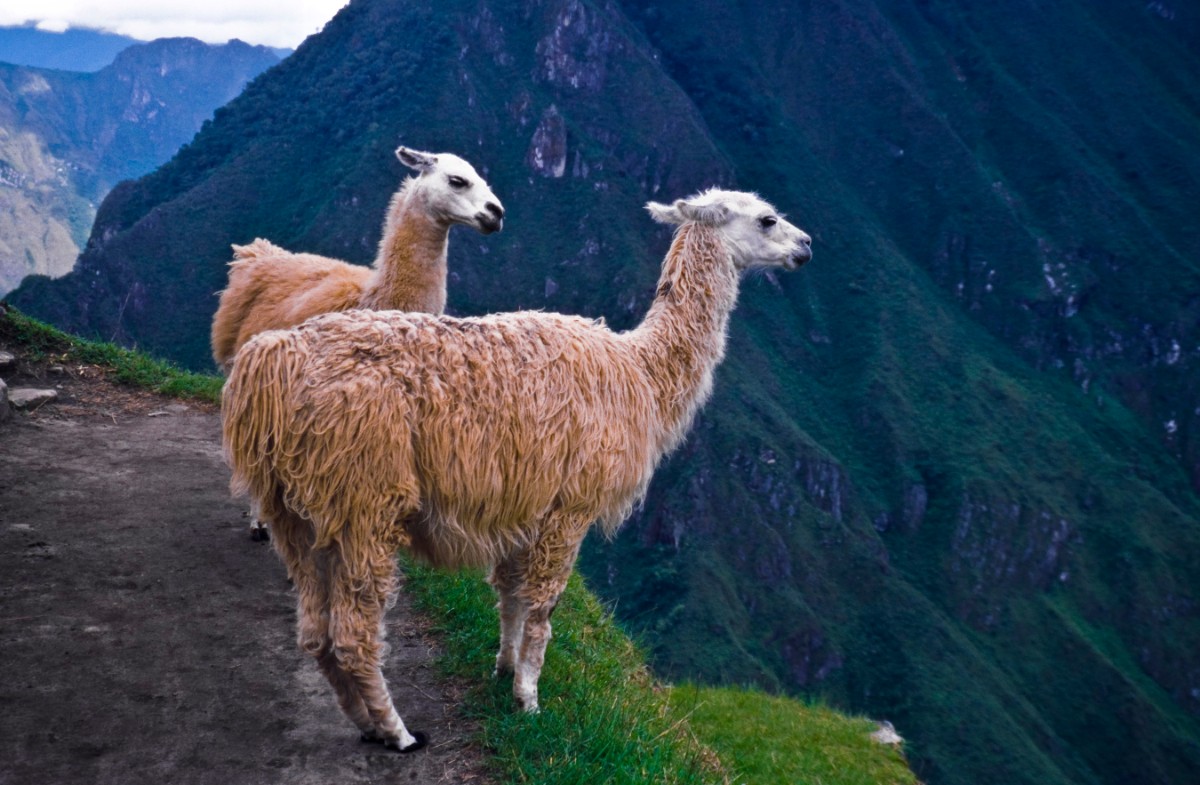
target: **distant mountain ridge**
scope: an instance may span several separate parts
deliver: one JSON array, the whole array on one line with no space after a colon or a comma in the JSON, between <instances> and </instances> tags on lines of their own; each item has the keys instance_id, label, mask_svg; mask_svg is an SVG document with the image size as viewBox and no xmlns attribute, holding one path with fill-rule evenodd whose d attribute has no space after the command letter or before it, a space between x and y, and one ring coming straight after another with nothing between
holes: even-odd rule
<instances>
[{"instance_id":1,"label":"distant mountain ridge","mask_svg":"<svg viewBox=\"0 0 1200 785\"><path fill-rule=\"evenodd\" d=\"M112 63L118 53L130 46L144 42L123 35L85 28L71 28L61 33L39 30L32 24L20 26L0 27L0 63L77 72L95 72Z\"/></svg>"},{"instance_id":2,"label":"distant mountain ridge","mask_svg":"<svg viewBox=\"0 0 1200 785\"><path fill-rule=\"evenodd\" d=\"M165 39L124 48L111 63L95 73L74 73L0 63L0 293L8 292L27 274L61 275L71 268L90 231L96 205L118 181L143 174L164 161L193 136L214 109L236 96L250 79L279 61L273 51L237 42L215 47L193 39Z\"/></svg>"},{"instance_id":3,"label":"distant mountain ridge","mask_svg":"<svg viewBox=\"0 0 1200 785\"><path fill-rule=\"evenodd\" d=\"M32 279L12 297L19 307L76 331L115 337L199 368L208 365L207 331L232 244L263 236L289 247L369 262L387 199L404 173L390 155L397 142L463 154L483 171L509 210L504 233L484 239L452 234L450 308L461 314L534 307L604 316L619 330L635 323L647 305L670 233L652 226L640 205L716 184L758 190L814 236L815 260L797 275L747 278L713 397L678 455L661 467L645 504L614 543L587 542L580 567L669 675L811 694L892 722L912 746L915 771L928 783L1065 785L1186 782L1200 769L1200 570L1200 231L1193 215L1200 185L1200 15L1184 5L1066 2L770 3L449 0L438 4L356 0L283 64L252 84L168 164L106 198L77 269L60 282Z\"/></svg>"}]
</instances>

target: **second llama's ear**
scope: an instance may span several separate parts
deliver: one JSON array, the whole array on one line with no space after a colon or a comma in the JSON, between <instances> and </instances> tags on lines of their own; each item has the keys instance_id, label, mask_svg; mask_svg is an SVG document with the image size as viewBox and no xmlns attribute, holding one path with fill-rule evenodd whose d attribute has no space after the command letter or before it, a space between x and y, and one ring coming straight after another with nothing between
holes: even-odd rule
<instances>
[{"instance_id":1,"label":"second llama's ear","mask_svg":"<svg viewBox=\"0 0 1200 785\"><path fill-rule=\"evenodd\" d=\"M673 225L678 225L684 222L684 218L680 213L676 205L666 205L655 202L648 202L644 207L650 214L653 220L659 223Z\"/></svg>"},{"instance_id":2,"label":"second llama's ear","mask_svg":"<svg viewBox=\"0 0 1200 785\"><path fill-rule=\"evenodd\" d=\"M682 199L675 201L675 206L680 214L686 220L710 226L720 226L726 223L730 217L730 210L725 204L713 203L700 205Z\"/></svg>"},{"instance_id":3,"label":"second llama's ear","mask_svg":"<svg viewBox=\"0 0 1200 785\"><path fill-rule=\"evenodd\" d=\"M435 155L411 149L404 146L401 146L396 149L395 153L397 157L402 163L411 168L423 172L431 169L436 165L437 160Z\"/></svg>"}]
</instances>

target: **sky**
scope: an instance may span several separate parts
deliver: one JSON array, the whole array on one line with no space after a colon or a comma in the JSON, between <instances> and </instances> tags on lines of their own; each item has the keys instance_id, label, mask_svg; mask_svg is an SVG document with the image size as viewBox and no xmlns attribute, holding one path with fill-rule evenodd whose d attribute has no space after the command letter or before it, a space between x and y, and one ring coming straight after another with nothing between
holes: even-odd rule
<instances>
[{"instance_id":1,"label":"sky","mask_svg":"<svg viewBox=\"0 0 1200 785\"><path fill-rule=\"evenodd\" d=\"M166 37L188 36L212 43L223 43L232 38L238 38L248 43L279 47L295 48L304 38L320 30L349 0L101 0L0 0L0 27L36 22L38 29L60 32L70 27L90 27L145 40Z\"/></svg>"}]
</instances>

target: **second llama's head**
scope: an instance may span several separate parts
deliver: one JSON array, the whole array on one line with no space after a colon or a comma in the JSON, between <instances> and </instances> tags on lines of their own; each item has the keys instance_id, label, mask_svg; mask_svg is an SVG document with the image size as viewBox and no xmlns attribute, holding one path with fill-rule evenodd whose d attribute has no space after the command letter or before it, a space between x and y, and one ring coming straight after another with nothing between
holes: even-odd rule
<instances>
[{"instance_id":1,"label":"second llama's head","mask_svg":"<svg viewBox=\"0 0 1200 785\"><path fill-rule=\"evenodd\" d=\"M661 223L679 225L694 223L716 228L735 265L740 269L759 267L782 267L789 270L795 269L809 261L812 255L810 236L786 220L773 206L751 193L711 189L686 199L680 199L669 205L653 202L647 203L646 208L654 219Z\"/></svg>"},{"instance_id":2,"label":"second llama's head","mask_svg":"<svg viewBox=\"0 0 1200 785\"><path fill-rule=\"evenodd\" d=\"M395 152L398 160L419 173L405 186L410 190L418 190L427 210L437 218L449 224L457 223L473 227L482 234L490 234L502 228L505 211L500 201L494 194L488 184L467 161L451 153L428 153L401 146Z\"/></svg>"}]
</instances>

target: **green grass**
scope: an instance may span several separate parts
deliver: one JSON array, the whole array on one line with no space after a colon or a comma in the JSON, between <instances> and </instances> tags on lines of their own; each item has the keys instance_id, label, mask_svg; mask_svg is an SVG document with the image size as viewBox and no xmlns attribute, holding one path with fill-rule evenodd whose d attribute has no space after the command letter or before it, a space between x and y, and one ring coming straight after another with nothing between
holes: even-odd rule
<instances>
[{"instance_id":1,"label":"green grass","mask_svg":"<svg viewBox=\"0 0 1200 785\"><path fill-rule=\"evenodd\" d=\"M72 361L100 366L110 369L112 380L176 397L196 399L219 404L223 381L222 377L186 371L173 364L113 344L86 340L72 336L9 307L0 318L0 338L24 347L26 358L32 361L51 360L58 362Z\"/></svg>"},{"instance_id":2,"label":"green grass","mask_svg":"<svg viewBox=\"0 0 1200 785\"><path fill-rule=\"evenodd\" d=\"M498 620L493 593L478 572L445 573L407 562L405 587L420 611L429 616L447 644L441 663L446 672L471 684L462 711L482 724L482 742L491 755L497 782L536 783L540 785L648 783L722 783L727 781L708 753L686 735L684 724L669 709L664 691L651 678L642 655L574 575L554 615L553 637L539 684L540 713L531 716L516 710L511 694L511 679L495 680L491 674L498 642Z\"/></svg>"},{"instance_id":3,"label":"green grass","mask_svg":"<svg viewBox=\"0 0 1200 785\"><path fill-rule=\"evenodd\" d=\"M918 782L898 749L873 741L870 736L878 727L872 720L850 717L821 705L810 705L741 688L712 688L689 685L672 688L669 695L673 715L687 717L691 730L700 741L718 752L737 783L843 783L847 785L898 785Z\"/></svg>"},{"instance_id":4,"label":"green grass","mask_svg":"<svg viewBox=\"0 0 1200 785\"><path fill-rule=\"evenodd\" d=\"M493 772L499 783L629 785L645 783L821 783L825 785L856 785L917 782L898 751L870 741L875 724L868 720L850 718L829 709L747 690L690 686L674 688L657 683L647 669L643 655L575 574L554 615L553 637L539 684L542 712L532 716L515 711L509 679L497 681L491 675L498 639L494 596L478 572L447 573L405 562L406 589L419 609L430 617L447 644L440 663L446 672L471 684L462 711L481 723L482 742L492 755Z\"/></svg>"}]
</instances>

